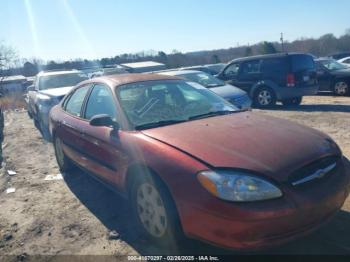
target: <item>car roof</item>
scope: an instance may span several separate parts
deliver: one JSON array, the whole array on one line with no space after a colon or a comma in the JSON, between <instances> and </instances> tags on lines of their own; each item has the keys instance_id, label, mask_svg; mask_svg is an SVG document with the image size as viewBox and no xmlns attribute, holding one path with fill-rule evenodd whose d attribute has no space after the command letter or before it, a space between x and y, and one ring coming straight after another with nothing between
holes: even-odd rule
<instances>
[{"instance_id":1,"label":"car roof","mask_svg":"<svg viewBox=\"0 0 350 262\"><path fill-rule=\"evenodd\" d=\"M197 73L204 73L204 72L196 70L173 70L169 71L163 71L158 74L173 76L182 75Z\"/></svg>"},{"instance_id":2,"label":"car roof","mask_svg":"<svg viewBox=\"0 0 350 262\"><path fill-rule=\"evenodd\" d=\"M49 76L56 75L71 74L84 73L78 70L64 70L66 71L60 70L62 71L43 71L39 72L37 76Z\"/></svg>"},{"instance_id":3,"label":"car roof","mask_svg":"<svg viewBox=\"0 0 350 262\"><path fill-rule=\"evenodd\" d=\"M85 81L84 80L84 84L90 83L101 82L108 82L115 87L117 87L123 85L132 83L149 81L166 80L182 80L181 78L173 76L157 74L133 73L131 74L122 74L108 75L95 78Z\"/></svg>"},{"instance_id":4,"label":"car roof","mask_svg":"<svg viewBox=\"0 0 350 262\"><path fill-rule=\"evenodd\" d=\"M320 61L334 60L336 60L330 57L322 57L320 58L314 59L314 61L317 61L315 62Z\"/></svg>"},{"instance_id":5,"label":"car roof","mask_svg":"<svg viewBox=\"0 0 350 262\"><path fill-rule=\"evenodd\" d=\"M246 57L233 59L229 64L233 62L249 61L253 60L262 59L275 58L286 57L292 55L312 55L305 53L301 53L293 52L291 53L279 53L263 55L259 55Z\"/></svg>"}]
</instances>

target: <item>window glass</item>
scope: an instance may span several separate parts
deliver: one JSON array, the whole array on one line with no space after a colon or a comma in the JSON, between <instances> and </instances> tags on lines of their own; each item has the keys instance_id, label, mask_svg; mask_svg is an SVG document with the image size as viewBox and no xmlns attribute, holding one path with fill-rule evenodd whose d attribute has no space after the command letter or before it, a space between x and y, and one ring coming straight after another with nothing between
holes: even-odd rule
<instances>
[{"instance_id":1,"label":"window glass","mask_svg":"<svg viewBox=\"0 0 350 262\"><path fill-rule=\"evenodd\" d=\"M251 61L245 62L242 66L242 74L251 74L260 73L260 61L258 60L253 60L255 61Z\"/></svg>"},{"instance_id":2,"label":"window glass","mask_svg":"<svg viewBox=\"0 0 350 262\"><path fill-rule=\"evenodd\" d=\"M282 73L286 73L288 68L287 67L286 59L280 58L273 58L269 59L264 59L262 65L264 73L268 75L273 74Z\"/></svg>"},{"instance_id":3,"label":"window glass","mask_svg":"<svg viewBox=\"0 0 350 262\"><path fill-rule=\"evenodd\" d=\"M61 74L53 75L41 76L39 79L39 90L43 90L57 88L61 87L74 86L83 81L88 79L87 76L81 73L70 73L66 74Z\"/></svg>"},{"instance_id":4,"label":"window glass","mask_svg":"<svg viewBox=\"0 0 350 262\"><path fill-rule=\"evenodd\" d=\"M222 81L209 74L202 72L200 73L189 73L181 75L182 77L198 83L208 88L220 86L222 86L226 84Z\"/></svg>"},{"instance_id":5,"label":"window glass","mask_svg":"<svg viewBox=\"0 0 350 262\"><path fill-rule=\"evenodd\" d=\"M224 74L228 76L237 75L240 67L240 64L236 63L231 65L225 70Z\"/></svg>"},{"instance_id":6,"label":"window glass","mask_svg":"<svg viewBox=\"0 0 350 262\"><path fill-rule=\"evenodd\" d=\"M90 120L93 116L101 114L106 114L111 117L115 122L116 120L116 115L117 117L115 103L111 93L106 86L99 84L94 86L87 103L86 108L85 118Z\"/></svg>"},{"instance_id":7,"label":"window glass","mask_svg":"<svg viewBox=\"0 0 350 262\"><path fill-rule=\"evenodd\" d=\"M69 113L76 116L81 117L81 111L84 100L87 93L89 91L90 85L86 85L82 87L81 87L74 91L74 92L70 97L66 105L65 110Z\"/></svg>"},{"instance_id":8,"label":"window glass","mask_svg":"<svg viewBox=\"0 0 350 262\"><path fill-rule=\"evenodd\" d=\"M192 117L213 112L224 111L236 111L237 108L212 92L197 83L173 80L165 81L151 81L132 84L128 84L124 86L118 87L117 91L120 104L130 122L136 129L148 124L155 123L162 121L188 121Z\"/></svg>"},{"instance_id":9,"label":"window glass","mask_svg":"<svg viewBox=\"0 0 350 262\"><path fill-rule=\"evenodd\" d=\"M291 56L292 68L293 72L298 72L306 70L315 69L315 65L313 59L310 55L293 55Z\"/></svg>"}]
</instances>

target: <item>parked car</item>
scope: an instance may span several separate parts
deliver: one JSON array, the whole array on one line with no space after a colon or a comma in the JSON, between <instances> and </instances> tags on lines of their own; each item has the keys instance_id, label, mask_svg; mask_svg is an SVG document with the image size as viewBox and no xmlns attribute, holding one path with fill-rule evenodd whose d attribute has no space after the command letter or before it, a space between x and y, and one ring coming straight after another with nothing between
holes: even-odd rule
<instances>
[{"instance_id":1,"label":"parked car","mask_svg":"<svg viewBox=\"0 0 350 262\"><path fill-rule=\"evenodd\" d=\"M348 57L346 57L338 60L338 62L342 64L347 67L350 67L350 56Z\"/></svg>"},{"instance_id":2,"label":"parked car","mask_svg":"<svg viewBox=\"0 0 350 262\"><path fill-rule=\"evenodd\" d=\"M278 54L255 56L236 59L231 62L219 73L218 78L223 80L246 91L253 100L253 104L257 107L264 108L273 106L277 101L281 101L285 105L299 105L302 101L302 97L306 95L313 95L318 92L318 88L315 65L312 56L307 54L289 53L280 53Z\"/></svg>"},{"instance_id":3,"label":"parked car","mask_svg":"<svg viewBox=\"0 0 350 262\"><path fill-rule=\"evenodd\" d=\"M50 126L57 160L60 170L68 176L74 163L130 200L130 206L135 218L134 228L158 243L170 244L182 234L228 248L251 249L279 244L309 233L331 218L342 206L349 193L350 185L350 164L330 137L316 130L284 120L258 114L250 111L240 112L234 106L204 87L199 88L197 84L176 77L154 74L131 74L101 77L80 83L50 112Z\"/></svg>"},{"instance_id":4,"label":"parked car","mask_svg":"<svg viewBox=\"0 0 350 262\"><path fill-rule=\"evenodd\" d=\"M320 87L319 91L331 91L335 94L344 96L349 94L350 78L350 68L345 66L333 59L325 58L319 58L321 59L316 59L318 80Z\"/></svg>"},{"instance_id":5,"label":"parked car","mask_svg":"<svg viewBox=\"0 0 350 262\"><path fill-rule=\"evenodd\" d=\"M219 63L217 64L199 65L200 66L183 67L179 69L184 70L193 70L200 71L213 75L217 75L226 65L227 64Z\"/></svg>"},{"instance_id":6,"label":"parked car","mask_svg":"<svg viewBox=\"0 0 350 262\"><path fill-rule=\"evenodd\" d=\"M178 76L186 79L200 84L204 86L225 99L236 106L240 109L246 110L251 108L251 100L246 92L238 88L231 85L227 84L223 81L218 79L211 75L204 72L191 70L174 70L166 72L167 71L159 73L161 74L173 76Z\"/></svg>"},{"instance_id":7,"label":"parked car","mask_svg":"<svg viewBox=\"0 0 350 262\"><path fill-rule=\"evenodd\" d=\"M350 56L350 52L338 52L340 53L336 53L329 56L331 58L337 60L347 57L348 57Z\"/></svg>"},{"instance_id":8,"label":"parked car","mask_svg":"<svg viewBox=\"0 0 350 262\"><path fill-rule=\"evenodd\" d=\"M28 105L27 107L29 116L33 119L35 125L40 131L44 138L49 141L51 139L48 127L49 113L50 109L55 105L59 103L62 98L77 84L82 81L88 79L86 75L81 72L76 70L70 71L45 71L38 73L34 81L34 85L28 87L28 92L26 100Z\"/></svg>"},{"instance_id":9,"label":"parked car","mask_svg":"<svg viewBox=\"0 0 350 262\"><path fill-rule=\"evenodd\" d=\"M112 66L100 68L94 72L90 74L90 78L93 78L102 76L106 75L121 74L127 74L128 72L124 67L116 65L117 66Z\"/></svg>"}]
</instances>

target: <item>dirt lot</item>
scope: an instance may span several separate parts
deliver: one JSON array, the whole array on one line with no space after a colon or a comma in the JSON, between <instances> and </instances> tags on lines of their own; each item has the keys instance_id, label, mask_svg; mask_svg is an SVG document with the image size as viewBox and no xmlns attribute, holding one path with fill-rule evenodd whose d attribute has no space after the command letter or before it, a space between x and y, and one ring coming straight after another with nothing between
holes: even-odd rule
<instances>
[{"instance_id":1,"label":"dirt lot","mask_svg":"<svg viewBox=\"0 0 350 262\"><path fill-rule=\"evenodd\" d=\"M51 144L44 142L40 135L24 111L12 111L6 113L5 142L4 154L7 164L1 171L0 178L0 254L13 255L53 255L92 254L96 255L155 254L168 254L168 250L159 250L152 244L136 236L133 231L133 226L130 222L130 214L127 202L114 194L78 169L68 175L64 175L64 180L52 181L43 180L48 175L55 175L59 173ZM350 158L350 97L317 96L305 98L302 106L294 108L285 109L280 106L273 110L255 110L260 113L276 116L298 122L326 132L338 142L346 156ZM327 254L350 254L350 199L348 199L342 210L332 221L313 234L305 238L275 249L264 251L264 253ZM209 246L194 240L184 239L173 253L182 254L230 254L234 252ZM109 239L110 230L116 230L119 234L119 239ZM8 187L16 187L16 192L8 194L5 192ZM18 174L10 177L5 170L14 170Z\"/></svg>"}]
</instances>

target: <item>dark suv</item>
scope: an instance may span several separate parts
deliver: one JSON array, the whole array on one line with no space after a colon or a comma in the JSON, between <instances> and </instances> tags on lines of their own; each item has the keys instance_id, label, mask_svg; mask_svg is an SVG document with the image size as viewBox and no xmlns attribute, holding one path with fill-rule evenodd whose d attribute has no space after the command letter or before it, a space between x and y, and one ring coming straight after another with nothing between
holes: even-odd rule
<instances>
[{"instance_id":1,"label":"dark suv","mask_svg":"<svg viewBox=\"0 0 350 262\"><path fill-rule=\"evenodd\" d=\"M251 97L255 106L263 108L273 106L277 101L281 101L285 105L299 105L302 100L302 96L309 95L315 95L318 91L318 87L316 69L312 55L297 53L279 53L277 54L256 56L236 59L230 62L218 75L219 78L246 91Z\"/></svg>"}]
</instances>

